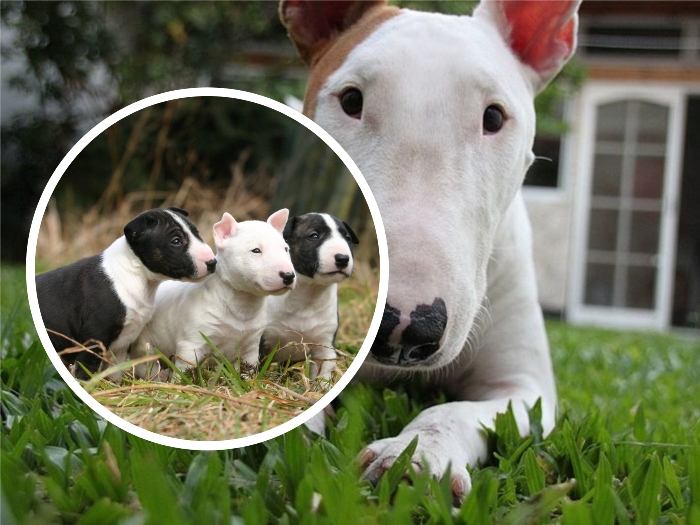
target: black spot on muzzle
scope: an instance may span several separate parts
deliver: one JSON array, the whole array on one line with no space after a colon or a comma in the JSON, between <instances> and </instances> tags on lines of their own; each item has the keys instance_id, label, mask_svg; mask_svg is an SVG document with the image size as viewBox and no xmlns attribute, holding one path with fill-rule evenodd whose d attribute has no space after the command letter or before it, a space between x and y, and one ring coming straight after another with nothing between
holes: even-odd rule
<instances>
[{"instance_id":1,"label":"black spot on muzzle","mask_svg":"<svg viewBox=\"0 0 700 525\"><path fill-rule=\"evenodd\" d=\"M431 305L418 305L410 315L411 322L402 333L400 344L394 345L389 343L391 334L399 323L400 311L387 303L376 339L372 347L371 352L378 361L389 365L408 366L419 365L439 350L440 344L447 322L447 312L444 300L437 297Z\"/></svg>"}]
</instances>

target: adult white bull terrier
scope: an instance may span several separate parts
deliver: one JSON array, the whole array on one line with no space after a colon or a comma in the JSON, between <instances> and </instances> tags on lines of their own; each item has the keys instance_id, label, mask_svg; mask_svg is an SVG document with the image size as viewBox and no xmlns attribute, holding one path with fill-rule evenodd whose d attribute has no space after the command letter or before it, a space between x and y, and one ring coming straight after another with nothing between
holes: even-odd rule
<instances>
[{"instance_id":1,"label":"adult white bull terrier","mask_svg":"<svg viewBox=\"0 0 700 525\"><path fill-rule=\"evenodd\" d=\"M175 354L174 362L181 370L201 362L212 351L199 332L206 335L226 359L236 364L256 365L258 361L259 343L266 324L265 298L270 295L281 295L294 288L295 274L287 245L282 235L289 213L286 208L271 214L267 221L247 221L239 223L228 213L224 213L222 220L212 227L217 251L217 271L211 279L198 284L166 283L158 290L153 317L136 341L131 346L131 358L137 358L152 353L154 347L169 355ZM149 378L163 378L159 371L141 364L136 370L137 376Z\"/></svg>"},{"instance_id":2,"label":"adult white bull terrier","mask_svg":"<svg viewBox=\"0 0 700 525\"><path fill-rule=\"evenodd\" d=\"M216 263L213 251L202 240L194 224L187 219L188 212L179 208L145 210L124 227L124 235L113 243L102 253L36 276L37 297L45 327L63 336L49 332L49 337L56 351L61 351L92 339L103 343L108 350L117 356L124 354L151 317L157 288L164 280L177 279L189 281L202 280L215 271ZM84 351L62 357L64 363L80 363L92 372L96 372L102 363L99 356ZM76 364L73 372L80 378L87 378L81 367Z\"/></svg>"},{"instance_id":3,"label":"adult white bull terrier","mask_svg":"<svg viewBox=\"0 0 700 525\"><path fill-rule=\"evenodd\" d=\"M282 297L271 297L267 304L268 319L261 343L261 353L268 353L279 344L279 348L274 357L275 361L302 360L309 354L311 358L310 379L330 380L335 366L336 352L334 346L339 323L337 297L337 285L352 275L354 264L352 245L360 242L349 224L333 216L323 213L310 213L293 217L286 224L283 235L290 248L291 259L297 274L296 289Z\"/></svg>"},{"instance_id":4,"label":"adult white bull terrier","mask_svg":"<svg viewBox=\"0 0 700 525\"><path fill-rule=\"evenodd\" d=\"M387 235L391 267L387 303L377 339L361 371L363 377L379 381L419 373L443 389L454 401L423 410L398 436L371 443L359 456L366 478L377 481L416 435L419 439L413 462L441 478L451 464L451 487L456 498L462 498L472 486L466 467L486 460L488 455L483 426L492 427L496 415L512 404L521 433L528 433L528 408L541 398L544 429L548 431L554 426L556 393L546 334L537 297L528 218L519 189L534 156L531 150L535 132L534 96L553 78L574 51L578 1L517 1L483 0L471 17L415 12L386 6L382 1L309 2L281 1L280 16L302 57L311 65L303 111L341 143L363 172L379 205Z\"/></svg>"}]
</instances>

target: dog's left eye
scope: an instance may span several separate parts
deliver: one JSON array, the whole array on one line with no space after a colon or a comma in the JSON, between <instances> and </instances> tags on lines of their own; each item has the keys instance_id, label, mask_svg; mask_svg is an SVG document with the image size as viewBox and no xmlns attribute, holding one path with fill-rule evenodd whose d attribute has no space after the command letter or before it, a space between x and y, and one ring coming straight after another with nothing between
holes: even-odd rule
<instances>
[{"instance_id":1,"label":"dog's left eye","mask_svg":"<svg viewBox=\"0 0 700 525\"><path fill-rule=\"evenodd\" d=\"M182 243L181 239L178 237L176 237L172 239L171 244L177 246L181 245Z\"/></svg>"},{"instance_id":2,"label":"dog's left eye","mask_svg":"<svg viewBox=\"0 0 700 525\"><path fill-rule=\"evenodd\" d=\"M497 105L492 104L486 108L483 117L483 128L485 133L490 134L494 134L501 130L505 121L505 117L503 109Z\"/></svg>"},{"instance_id":3,"label":"dog's left eye","mask_svg":"<svg viewBox=\"0 0 700 525\"><path fill-rule=\"evenodd\" d=\"M252 250L252 253L257 253L255 254L261 253L261 250L258 248L256 248Z\"/></svg>"}]
</instances>

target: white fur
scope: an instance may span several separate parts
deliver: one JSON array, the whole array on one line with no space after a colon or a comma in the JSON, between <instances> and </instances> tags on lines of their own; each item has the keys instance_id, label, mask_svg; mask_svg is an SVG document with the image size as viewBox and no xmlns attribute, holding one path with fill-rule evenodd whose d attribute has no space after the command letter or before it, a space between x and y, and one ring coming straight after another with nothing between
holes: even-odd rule
<instances>
[{"instance_id":1,"label":"white fur","mask_svg":"<svg viewBox=\"0 0 700 525\"><path fill-rule=\"evenodd\" d=\"M249 221L238 223L227 213L213 228L217 251L217 270L206 282L191 284L171 282L162 284L156 295L156 305L153 317L131 348L131 357L136 358L153 353L153 347L157 348L167 355L176 355L175 363L181 370L200 362L212 351L199 332L205 334L226 358L235 364L241 362L252 365L257 364L260 338L266 323L265 300L268 295L285 293L295 285L284 285L278 272L293 272L287 246L281 234L288 215L287 209L274 213L267 222ZM150 377L149 366L137 366L137 374L142 377Z\"/></svg>"},{"instance_id":2,"label":"white fur","mask_svg":"<svg viewBox=\"0 0 700 525\"><path fill-rule=\"evenodd\" d=\"M378 203L387 235L391 268L387 302L402 313L396 336L410 323L409 313L422 304L431 304L436 297L444 298L449 317L439 351L411 372L420 371L457 400L425 410L397 436L372 443L360 455L367 479L378 480L415 436L420 437L413 461L441 477L451 464L453 493L460 499L469 491L470 479L466 468L488 459L484 427L492 428L496 415L512 403L521 433L528 433L527 407L542 399L543 426L547 432L554 426L556 394L547 340L536 294L528 219L519 188L534 156L531 150L535 128L534 95L547 79L519 61L499 33L499 23L490 17L495 1L487 9L482 6L472 18L404 11L384 23L351 51L341 66L331 74L318 93L314 120L340 142L360 167ZM384 384L388 378L403 378L409 373L397 367L388 368L368 358L361 369L360 376ZM364 101L361 119L353 119L342 111L338 96L350 86L362 90ZM492 135L481 133L484 108L495 103L506 109L507 120L500 132Z\"/></svg>"},{"instance_id":3,"label":"white fur","mask_svg":"<svg viewBox=\"0 0 700 525\"><path fill-rule=\"evenodd\" d=\"M130 248L124 236L118 239L103 252L102 259L103 270L111 280L115 291L126 309L124 324L119 336L109 348L118 362L125 360L129 345L136 339L153 315L156 292L160 285L169 278L149 270ZM197 266L197 277L192 281L200 281L209 276L205 262L214 258L214 254L210 247L192 235L188 226L174 213L164 210L182 225L184 231L189 237L190 245L189 252ZM122 375L117 373L112 378L119 379Z\"/></svg>"}]
</instances>

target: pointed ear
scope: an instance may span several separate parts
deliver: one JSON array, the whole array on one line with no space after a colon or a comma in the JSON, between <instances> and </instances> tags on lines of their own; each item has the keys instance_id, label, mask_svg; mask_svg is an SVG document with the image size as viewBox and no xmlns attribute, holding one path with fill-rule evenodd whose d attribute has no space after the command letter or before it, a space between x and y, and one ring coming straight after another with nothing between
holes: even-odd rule
<instances>
[{"instance_id":1,"label":"pointed ear","mask_svg":"<svg viewBox=\"0 0 700 525\"><path fill-rule=\"evenodd\" d=\"M296 225L299 216L295 216L290 219L287 222L284 228L283 233L283 238L284 238L286 242L291 236Z\"/></svg>"},{"instance_id":2,"label":"pointed ear","mask_svg":"<svg viewBox=\"0 0 700 525\"><path fill-rule=\"evenodd\" d=\"M147 230L157 225L158 221L153 215L147 212L145 212L132 219L124 228L124 234L128 242L132 242L138 239L141 234Z\"/></svg>"},{"instance_id":3,"label":"pointed ear","mask_svg":"<svg viewBox=\"0 0 700 525\"><path fill-rule=\"evenodd\" d=\"M302 59L308 63L313 62L314 57L327 47L337 35L343 32L356 22L370 9L378 5L385 5L387 0L355 1L297 0L284 0L280 2L279 13L282 23L287 29L290 38L294 43Z\"/></svg>"},{"instance_id":4,"label":"pointed ear","mask_svg":"<svg viewBox=\"0 0 700 525\"><path fill-rule=\"evenodd\" d=\"M223 242L225 240L236 235L238 231L238 224L235 220L229 213L225 212L223 215L222 220L213 225L213 233L216 247L220 246Z\"/></svg>"},{"instance_id":5,"label":"pointed ear","mask_svg":"<svg viewBox=\"0 0 700 525\"><path fill-rule=\"evenodd\" d=\"M578 23L577 10L582 0L482 0L474 13L474 17L485 21L495 26L506 43L523 64L529 66L535 73L534 87L537 92L541 91L554 76L558 73L574 52L576 47L576 35Z\"/></svg>"},{"instance_id":6,"label":"pointed ear","mask_svg":"<svg viewBox=\"0 0 700 525\"><path fill-rule=\"evenodd\" d=\"M289 216L289 210L285 208L274 213L267 219L267 223L269 224L282 235Z\"/></svg>"},{"instance_id":7,"label":"pointed ear","mask_svg":"<svg viewBox=\"0 0 700 525\"><path fill-rule=\"evenodd\" d=\"M343 224L348 232L351 238L353 244L360 244L359 239L355 233L352 229L348 224L347 222L343 221Z\"/></svg>"}]
</instances>

